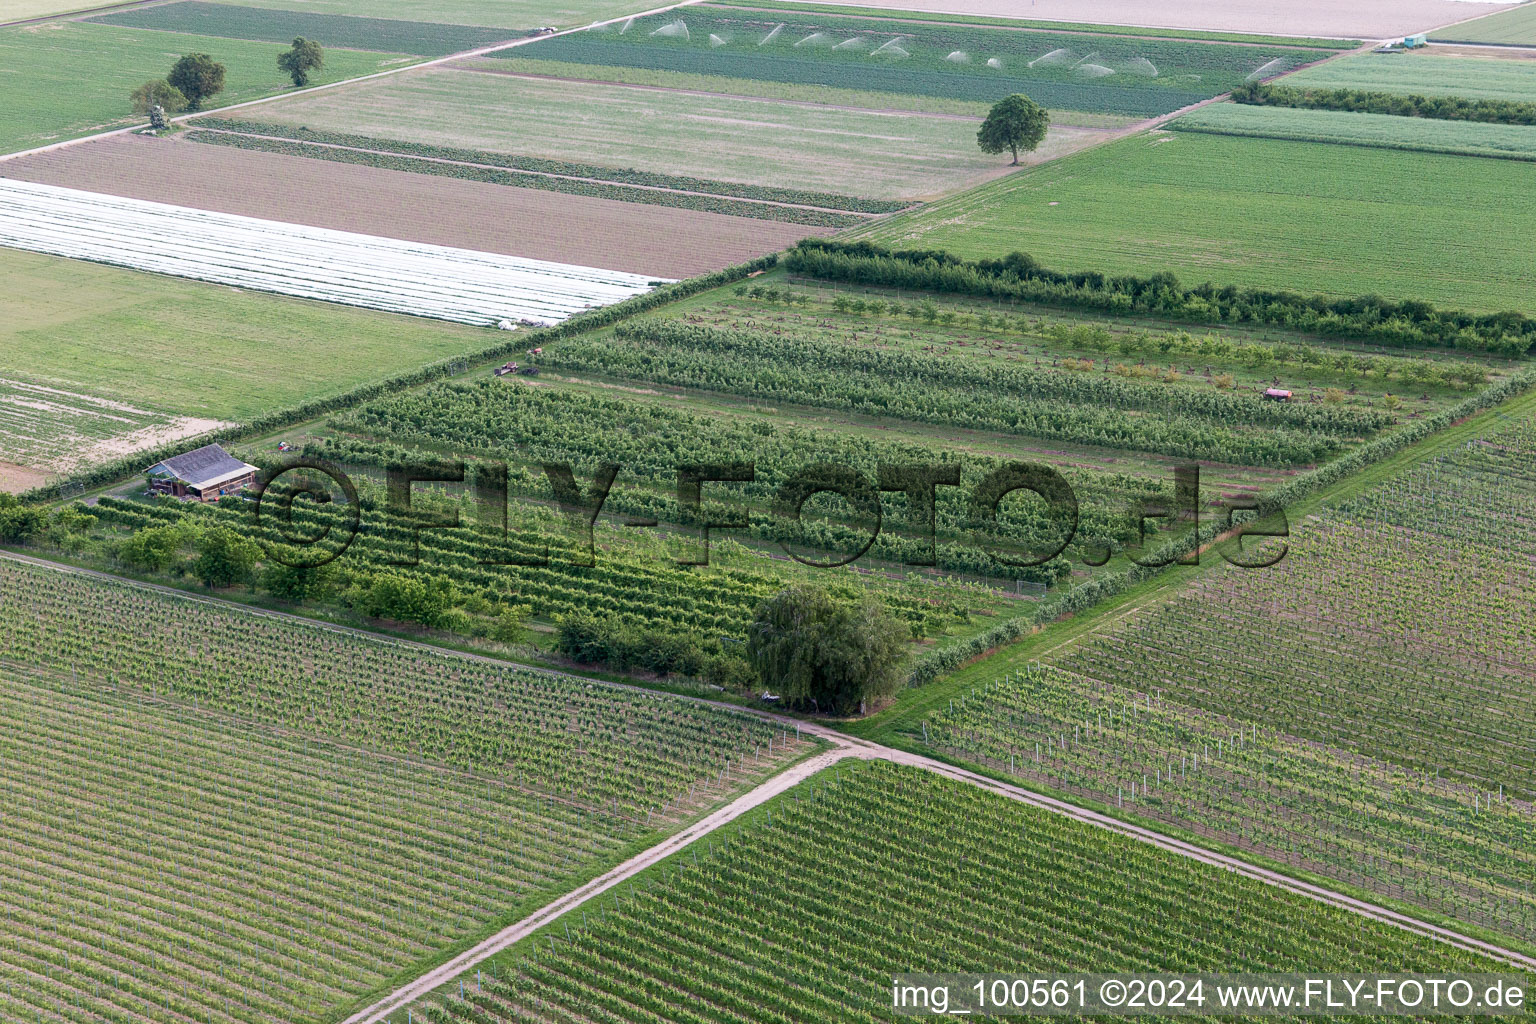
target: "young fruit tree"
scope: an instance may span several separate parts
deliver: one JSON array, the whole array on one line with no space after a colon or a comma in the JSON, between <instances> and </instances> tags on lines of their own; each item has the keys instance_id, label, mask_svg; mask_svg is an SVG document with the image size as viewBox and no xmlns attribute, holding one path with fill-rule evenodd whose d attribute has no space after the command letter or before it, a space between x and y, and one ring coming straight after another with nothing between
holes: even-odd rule
<instances>
[{"instance_id":1,"label":"young fruit tree","mask_svg":"<svg viewBox=\"0 0 1536 1024\"><path fill-rule=\"evenodd\" d=\"M995 104L978 132L978 145L985 154L1001 154L1006 150L1012 153L1012 165L1018 166L1020 152L1032 152L1045 137L1049 126L1048 112L1024 94L1013 94Z\"/></svg>"},{"instance_id":2,"label":"young fruit tree","mask_svg":"<svg viewBox=\"0 0 1536 1024\"><path fill-rule=\"evenodd\" d=\"M296 87L305 87L309 82L309 74L323 67L324 53L321 44L301 36L294 39L291 48L278 56L277 61L279 69L289 74Z\"/></svg>"},{"instance_id":3,"label":"young fruit tree","mask_svg":"<svg viewBox=\"0 0 1536 1024\"><path fill-rule=\"evenodd\" d=\"M870 700L891 696L899 685L911 630L871 597L854 604L839 603L821 587L797 583L762 603L748 629L748 656L764 685L778 690L789 704L823 713L844 715L866 712Z\"/></svg>"},{"instance_id":4,"label":"young fruit tree","mask_svg":"<svg viewBox=\"0 0 1536 1024\"><path fill-rule=\"evenodd\" d=\"M225 79L225 66L212 60L208 54L195 53L182 56L174 66L167 78L168 84L178 90L187 100L188 109L198 110L204 101L223 90Z\"/></svg>"}]
</instances>

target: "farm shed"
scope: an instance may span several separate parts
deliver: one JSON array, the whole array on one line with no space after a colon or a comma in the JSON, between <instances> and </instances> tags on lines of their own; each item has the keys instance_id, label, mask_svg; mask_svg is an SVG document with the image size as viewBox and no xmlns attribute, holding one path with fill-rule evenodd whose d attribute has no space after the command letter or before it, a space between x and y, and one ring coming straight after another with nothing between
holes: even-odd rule
<instances>
[{"instance_id":1,"label":"farm shed","mask_svg":"<svg viewBox=\"0 0 1536 1024\"><path fill-rule=\"evenodd\" d=\"M146 472L150 480L150 488L153 492L205 501L214 500L224 495L234 493L253 483L258 469L232 457L219 444L211 444L190 452L167 459L149 468Z\"/></svg>"}]
</instances>

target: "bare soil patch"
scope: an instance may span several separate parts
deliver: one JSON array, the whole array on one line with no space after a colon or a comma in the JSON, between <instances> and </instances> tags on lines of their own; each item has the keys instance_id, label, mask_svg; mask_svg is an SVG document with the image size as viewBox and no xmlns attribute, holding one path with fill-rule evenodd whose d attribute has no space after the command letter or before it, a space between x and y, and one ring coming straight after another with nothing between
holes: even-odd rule
<instances>
[{"instance_id":1,"label":"bare soil patch","mask_svg":"<svg viewBox=\"0 0 1536 1024\"><path fill-rule=\"evenodd\" d=\"M429 243L671 278L690 277L782 249L809 235L827 233L827 229L585 197L186 142L125 135L10 161L0 167L0 176L210 210Z\"/></svg>"},{"instance_id":2,"label":"bare soil patch","mask_svg":"<svg viewBox=\"0 0 1536 1024\"><path fill-rule=\"evenodd\" d=\"M0 492L9 493L20 493L49 482L51 475L47 473L33 468L0 461Z\"/></svg>"}]
</instances>

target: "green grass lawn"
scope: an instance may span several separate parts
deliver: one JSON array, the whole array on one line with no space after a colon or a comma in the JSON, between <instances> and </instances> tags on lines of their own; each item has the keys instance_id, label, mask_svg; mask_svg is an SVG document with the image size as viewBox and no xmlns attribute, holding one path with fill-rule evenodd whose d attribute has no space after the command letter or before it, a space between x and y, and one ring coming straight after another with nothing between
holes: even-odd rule
<instances>
[{"instance_id":1,"label":"green grass lawn","mask_svg":"<svg viewBox=\"0 0 1536 1024\"><path fill-rule=\"evenodd\" d=\"M1325 142L1393 149L1536 160L1536 126L1508 125L1407 117L1391 115L1242 105L1233 103L1221 103L1202 108L1181 118L1170 127L1180 130L1262 138Z\"/></svg>"},{"instance_id":2,"label":"green grass lawn","mask_svg":"<svg viewBox=\"0 0 1536 1024\"><path fill-rule=\"evenodd\" d=\"M484 349L495 341L487 332L467 327L269 295L0 248L0 377L15 375L37 382L176 414L224 420L244 420L453 355Z\"/></svg>"},{"instance_id":3,"label":"green grass lawn","mask_svg":"<svg viewBox=\"0 0 1536 1024\"><path fill-rule=\"evenodd\" d=\"M1484 43L1514 45L1536 45L1536 3L1528 3L1521 6L1434 33L1433 41Z\"/></svg>"},{"instance_id":4,"label":"green grass lawn","mask_svg":"<svg viewBox=\"0 0 1536 1024\"><path fill-rule=\"evenodd\" d=\"M0 14L0 21L9 22L68 13L99 5L89 0L8 0Z\"/></svg>"},{"instance_id":5,"label":"green grass lawn","mask_svg":"<svg viewBox=\"0 0 1536 1024\"><path fill-rule=\"evenodd\" d=\"M291 81L276 67L277 56L287 47L278 44L70 22L56 22L0 30L0 152L13 152L135 123L128 97L131 90L149 79L164 78L181 54L206 52L227 66L226 88L209 106L241 102L291 89ZM324 69L313 78L314 85L355 77L414 59L400 55L331 49Z\"/></svg>"},{"instance_id":6,"label":"green grass lawn","mask_svg":"<svg viewBox=\"0 0 1536 1024\"><path fill-rule=\"evenodd\" d=\"M1145 274L1169 270L1185 281L1272 287L1337 295L1376 293L1477 311L1536 310L1529 286L1529 235L1536 226L1536 208L1528 201L1532 170L1526 162L1177 132L1137 136L1018 173L984 187L881 222L861 234L897 248L939 248L977 259L1027 251L1052 268Z\"/></svg>"},{"instance_id":7,"label":"green grass lawn","mask_svg":"<svg viewBox=\"0 0 1536 1024\"><path fill-rule=\"evenodd\" d=\"M524 29L545 26L568 28L639 12L652 6L632 0L258 0L253 4L243 4L236 0L216 0L237 5L315 13Z\"/></svg>"},{"instance_id":8,"label":"green grass lawn","mask_svg":"<svg viewBox=\"0 0 1536 1024\"><path fill-rule=\"evenodd\" d=\"M1454 96L1528 102L1536 96L1536 62L1497 57L1446 56L1423 53L1367 54L1349 57L1304 69L1283 79L1280 84L1302 88L1337 88L1432 96Z\"/></svg>"},{"instance_id":9,"label":"green grass lawn","mask_svg":"<svg viewBox=\"0 0 1536 1024\"><path fill-rule=\"evenodd\" d=\"M430 69L291 100L259 110L259 119L319 130L343 131L423 143L558 159L579 158L593 164L763 185L815 189L880 199L916 198L961 188L1004 172L1006 161L981 154L974 143L979 121L793 105L766 100L705 96L643 88L530 79L477 71ZM1047 152L1059 152L1096 135L1060 128L1045 143Z\"/></svg>"}]
</instances>

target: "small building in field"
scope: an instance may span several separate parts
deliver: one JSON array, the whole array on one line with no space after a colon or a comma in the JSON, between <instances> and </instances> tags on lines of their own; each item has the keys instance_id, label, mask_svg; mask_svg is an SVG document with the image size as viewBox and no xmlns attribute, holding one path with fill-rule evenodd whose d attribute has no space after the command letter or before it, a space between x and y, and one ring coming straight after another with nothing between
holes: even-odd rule
<instances>
[{"instance_id":1,"label":"small building in field","mask_svg":"<svg viewBox=\"0 0 1536 1024\"><path fill-rule=\"evenodd\" d=\"M1292 398L1292 391L1276 388L1269 388L1264 393L1264 398L1273 401L1290 401Z\"/></svg>"},{"instance_id":2,"label":"small building in field","mask_svg":"<svg viewBox=\"0 0 1536 1024\"><path fill-rule=\"evenodd\" d=\"M190 452L167 459L146 470L152 492L210 502L228 494L233 494L254 483L258 469L232 457L219 444L211 444Z\"/></svg>"}]
</instances>

